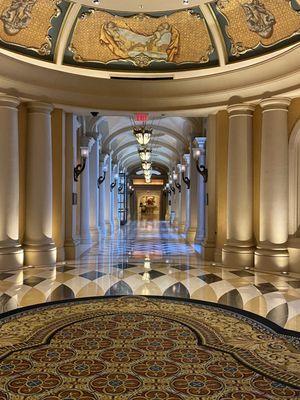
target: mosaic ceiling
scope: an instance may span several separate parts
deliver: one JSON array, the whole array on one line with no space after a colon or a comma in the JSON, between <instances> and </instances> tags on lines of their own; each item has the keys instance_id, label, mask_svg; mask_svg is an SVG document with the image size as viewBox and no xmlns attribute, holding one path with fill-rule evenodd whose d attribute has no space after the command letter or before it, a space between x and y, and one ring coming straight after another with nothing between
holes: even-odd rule
<instances>
[{"instance_id":1,"label":"mosaic ceiling","mask_svg":"<svg viewBox=\"0 0 300 400\"><path fill-rule=\"evenodd\" d=\"M297 43L300 37L300 0L216 0L211 2L204 0L199 1L199 6L177 10L142 14L113 11L89 7L65 0L0 0L0 47L59 64L103 70L130 71L171 71L215 67L225 63L230 63L259 56Z\"/></svg>"}]
</instances>

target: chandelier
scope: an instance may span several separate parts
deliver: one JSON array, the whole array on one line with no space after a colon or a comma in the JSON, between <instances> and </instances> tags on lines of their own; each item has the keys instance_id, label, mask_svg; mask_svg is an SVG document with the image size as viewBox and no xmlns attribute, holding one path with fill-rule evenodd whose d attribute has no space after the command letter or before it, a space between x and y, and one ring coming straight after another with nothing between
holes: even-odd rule
<instances>
[{"instance_id":1,"label":"chandelier","mask_svg":"<svg viewBox=\"0 0 300 400\"><path fill-rule=\"evenodd\" d=\"M152 128L148 128L145 126L136 126L134 127L133 128L133 132L136 138L138 143L142 146L143 146L147 145L150 141L152 134Z\"/></svg>"},{"instance_id":2,"label":"chandelier","mask_svg":"<svg viewBox=\"0 0 300 400\"><path fill-rule=\"evenodd\" d=\"M151 150L146 148L141 148L139 151L139 155L141 160L144 161L149 161L151 156Z\"/></svg>"},{"instance_id":3,"label":"chandelier","mask_svg":"<svg viewBox=\"0 0 300 400\"><path fill-rule=\"evenodd\" d=\"M151 168L151 164L152 166L151 162L145 161L146 162L142 162L142 166L143 170L150 170Z\"/></svg>"}]
</instances>

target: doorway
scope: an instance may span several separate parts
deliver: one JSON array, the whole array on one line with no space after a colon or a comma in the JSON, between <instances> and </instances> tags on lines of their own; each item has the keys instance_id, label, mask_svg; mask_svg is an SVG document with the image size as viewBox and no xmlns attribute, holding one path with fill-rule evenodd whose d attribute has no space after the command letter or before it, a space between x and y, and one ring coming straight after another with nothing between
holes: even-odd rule
<instances>
[{"instance_id":1,"label":"doorway","mask_svg":"<svg viewBox=\"0 0 300 400\"><path fill-rule=\"evenodd\" d=\"M136 197L136 214L138 220L150 220L148 221L157 220L161 219L162 210L161 191L155 190L139 189L141 190L137 190Z\"/></svg>"}]
</instances>

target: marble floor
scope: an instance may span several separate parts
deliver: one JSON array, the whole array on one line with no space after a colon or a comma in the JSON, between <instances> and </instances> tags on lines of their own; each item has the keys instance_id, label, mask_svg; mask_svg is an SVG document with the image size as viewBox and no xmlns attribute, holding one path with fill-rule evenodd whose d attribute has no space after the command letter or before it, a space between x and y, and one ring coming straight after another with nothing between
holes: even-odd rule
<instances>
[{"instance_id":1,"label":"marble floor","mask_svg":"<svg viewBox=\"0 0 300 400\"><path fill-rule=\"evenodd\" d=\"M0 313L30 305L52 301L96 296L135 295L149 295L184 298L208 301L228 305L255 313L281 326L291 330L300 331L300 275L296 274L285 275L266 273L258 273L250 270L221 267L212 263L205 263L194 247L186 243L167 223L146 220L126 225L113 237L101 239L100 244L93 247L78 260L59 263L54 266L30 267L15 271L0 271Z\"/></svg>"}]
</instances>

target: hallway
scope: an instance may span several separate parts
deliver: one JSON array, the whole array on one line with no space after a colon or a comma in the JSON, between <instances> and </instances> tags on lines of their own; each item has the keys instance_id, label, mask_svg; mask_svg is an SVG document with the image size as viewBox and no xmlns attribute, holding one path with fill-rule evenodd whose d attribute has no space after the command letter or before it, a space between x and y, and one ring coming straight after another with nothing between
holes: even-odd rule
<instances>
[{"instance_id":1,"label":"hallway","mask_svg":"<svg viewBox=\"0 0 300 400\"><path fill-rule=\"evenodd\" d=\"M220 303L255 313L268 319L285 328L300 331L300 276L293 273L287 275L254 272L250 270L219 267L214 263L204 263L193 245L187 244L181 237L168 223L155 221L141 221L137 223L131 222L112 237L102 238L100 249L96 244L78 260L58 263L54 266L32 267L16 270L0 271L0 312L6 312L21 307L47 302L69 299L96 296L138 295L176 297Z\"/></svg>"}]
</instances>

